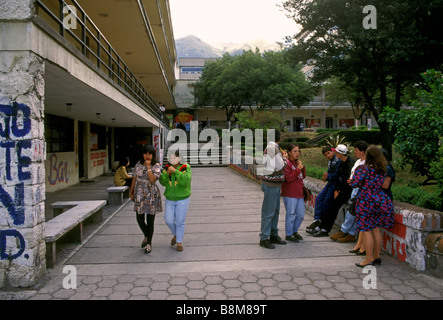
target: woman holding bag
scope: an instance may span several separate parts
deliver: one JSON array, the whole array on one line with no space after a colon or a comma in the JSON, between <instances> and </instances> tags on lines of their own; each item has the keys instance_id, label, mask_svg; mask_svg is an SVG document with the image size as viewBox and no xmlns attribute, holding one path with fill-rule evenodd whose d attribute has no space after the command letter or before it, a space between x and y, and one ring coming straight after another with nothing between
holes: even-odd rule
<instances>
[{"instance_id":1,"label":"woman holding bag","mask_svg":"<svg viewBox=\"0 0 443 320\"><path fill-rule=\"evenodd\" d=\"M301 152L299 145L290 145L288 149L288 155L287 164L284 170L285 180L282 185L281 197L283 196L284 203L286 210L286 221L285 225L286 235L286 240L294 242L298 242L304 239L299 235L298 230L303 221L305 214L304 185L303 180L306 176L306 169L299 157Z\"/></svg>"},{"instance_id":2,"label":"woman holding bag","mask_svg":"<svg viewBox=\"0 0 443 320\"><path fill-rule=\"evenodd\" d=\"M142 149L141 153L141 157L134 169L134 173L132 183L130 189L130 198L135 202L134 209L136 213L137 222L144 235L144 238L141 245L147 255L152 249L152 239L154 231L154 225L155 215L162 210L161 193L156 183L161 173L161 165L156 162L156 152L153 146L147 146Z\"/></svg>"}]
</instances>

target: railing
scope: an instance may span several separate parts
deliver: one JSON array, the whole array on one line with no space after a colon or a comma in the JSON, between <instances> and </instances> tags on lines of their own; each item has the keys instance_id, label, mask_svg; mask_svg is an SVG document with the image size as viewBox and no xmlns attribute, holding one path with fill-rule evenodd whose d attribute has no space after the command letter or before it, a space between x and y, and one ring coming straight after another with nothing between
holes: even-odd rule
<instances>
[{"instance_id":1,"label":"railing","mask_svg":"<svg viewBox=\"0 0 443 320\"><path fill-rule=\"evenodd\" d=\"M104 36L75 0L36 0L36 12L46 23L60 34L64 38L78 49L82 55L95 64L97 68L107 75L111 81L115 83L131 96L149 113L155 118L169 128L169 121L166 116L162 114L154 100L150 96L136 77L119 56ZM74 24L75 28L66 27L71 25ZM70 17L74 17L75 21L69 20Z\"/></svg>"}]
</instances>

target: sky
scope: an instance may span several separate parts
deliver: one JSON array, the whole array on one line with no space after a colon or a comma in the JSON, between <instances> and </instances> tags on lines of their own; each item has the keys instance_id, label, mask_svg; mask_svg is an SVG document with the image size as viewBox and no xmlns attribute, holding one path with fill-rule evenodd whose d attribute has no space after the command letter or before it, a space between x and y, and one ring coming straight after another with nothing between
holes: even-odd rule
<instances>
[{"instance_id":1,"label":"sky","mask_svg":"<svg viewBox=\"0 0 443 320\"><path fill-rule=\"evenodd\" d=\"M240 43L252 40L261 39L274 42L282 42L285 37L296 33L296 25L294 21L286 17L284 12L276 5L281 4L284 0L169 0L174 34L175 40L190 35L194 35L206 42L231 42Z\"/></svg>"}]
</instances>

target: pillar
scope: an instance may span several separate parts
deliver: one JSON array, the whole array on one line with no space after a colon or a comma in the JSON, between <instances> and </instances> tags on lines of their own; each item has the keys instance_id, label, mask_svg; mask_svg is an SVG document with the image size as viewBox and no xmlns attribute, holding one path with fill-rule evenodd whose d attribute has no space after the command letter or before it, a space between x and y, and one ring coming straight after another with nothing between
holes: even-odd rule
<instances>
[{"instance_id":1,"label":"pillar","mask_svg":"<svg viewBox=\"0 0 443 320\"><path fill-rule=\"evenodd\" d=\"M44 234L45 210L45 169L44 162L46 154L44 136L44 60L31 51L31 20L34 13L33 0L5 0L0 3L0 153L0 287L29 287L37 284L46 271Z\"/></svg>"}]
</instances>

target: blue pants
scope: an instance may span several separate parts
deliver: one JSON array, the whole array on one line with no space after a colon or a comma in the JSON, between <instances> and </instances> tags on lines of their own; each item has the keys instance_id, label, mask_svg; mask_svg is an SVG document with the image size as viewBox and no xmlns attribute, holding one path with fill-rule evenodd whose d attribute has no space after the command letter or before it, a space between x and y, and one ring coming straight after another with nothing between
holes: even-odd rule
<instances>
[{"instance_id":1,"label":"blue pants","mask_svg":"<svg viewBox=\"0 0 443 320\"><path fill-rule=\"evenodd\" d=\"M328 182L316 198L315 203L314 220L321 220L323 215L327 210L327 209L332 202L334 196L335 182Z\"/></svg>"},{"instance_id":2,"label":"blue pants","mask_svg":"<svg viewBox=\"0 0 443 320\"><path fill-rule=\"evenodd\" d=\"M277 228L279 216L280 206L280 200L281 186L275 187L270 187L262 183L262 190L264 193L264 197L262 206L261 217L261 232L259 236L261 240L267 240L271 236L278 236L278 228Z\"/></svg>"},{"instance_id":3,"label":"blue pants","mask_svg":"<svg viewBox=\"0 0 443 320\"><path fill-rule=\"evenodd\" d=\"M185 220L190 202L190 198L185 199L177 201L171 201L166 199L165 214L165 221L174 236L176 236L176 243L182 243L184 234L185 224Z\"/></svg>"},{"instance_id":4,"label":"blue pants","mask_svg":"<svg viewBox=\"0 0 443 320\"><path fill-rule=\"evenodd\" d=\"M305 203L303 198L299 198L283 197L284 203L286 210L286 218L285 227L286 235L289 236L297 232L299 228L303 221L305 214Z\"/></svg>"}]
</instances>

